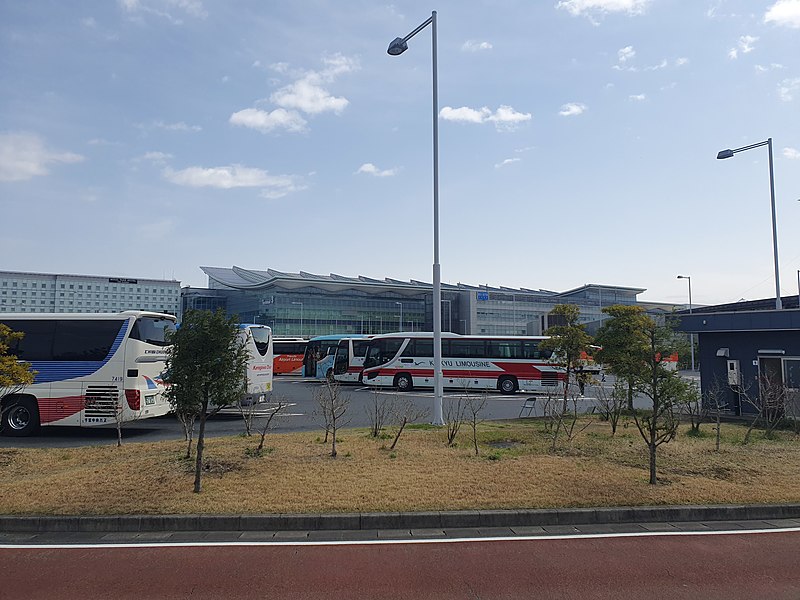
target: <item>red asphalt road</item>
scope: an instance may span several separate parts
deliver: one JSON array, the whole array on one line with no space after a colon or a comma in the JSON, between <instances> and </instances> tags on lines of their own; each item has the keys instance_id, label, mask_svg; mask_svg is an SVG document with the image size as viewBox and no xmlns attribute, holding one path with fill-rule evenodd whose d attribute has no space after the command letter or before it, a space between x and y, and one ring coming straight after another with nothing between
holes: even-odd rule
<instances>
[{"instance_id":1,"label":"red asphalt road","mask_svg":"<svg viewBox=\"0 0 800 600\"><path fill-rule=\"evenodd\" d=\"M45 549L37 547L0 550L0 596L3 600L112 598L117 599L212 599L275 598L287 599L368 598L447 599L451 598L650 599L732 600L740 598L799 599L800 591L800 533L769 533L765 534L546 540L475 541L447 543L314 546L310 545Z\"/></svg>"}]
</instances>

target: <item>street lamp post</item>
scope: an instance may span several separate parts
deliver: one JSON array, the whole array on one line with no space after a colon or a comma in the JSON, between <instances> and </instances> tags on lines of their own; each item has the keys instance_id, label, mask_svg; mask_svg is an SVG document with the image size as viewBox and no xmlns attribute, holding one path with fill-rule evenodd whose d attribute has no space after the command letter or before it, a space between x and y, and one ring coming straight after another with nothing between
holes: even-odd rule
<instances>
[{"instance_id":1,"label":"street lamp post","mask_svg":"<svg viewBox=\"0 0 800 600\"><path fill-rule=\"evenodd\" d=\"M689 314L692 315L692 301L691 280L690 276L677 275L677 279L686 279L688 282L689 306ZM693 372L695 369L695 359L694 348L693 333L690 333L691 357L691 368Z\"/></svg>"},{"instance_id":2,"label":"street lamp post","mask_svg":"<svg viewBox=\"0 0 800 600\"><path fill-rule=\"evenodd\" d=\"M782 309L782 305L780 289L778 253L777 230L775 201L772 138L769 138L765 141L739 148L722 150L717 154L717 159L724 159L731 158L736 153L748 150L766 145L768 147L769 165L770 189L772 222L773 244L774 263L776 298L776 310Z\"/></svg>"},{"instance_id":3,"label":"street lamp post","mask_svg":"<svg viewBox=\"0 0 800 600\"><path fill-rule=\"evenodd\" d=\"M398 331L403 331L403 303L398 301L394 304L399 305L400 309L399 320L399 327Z\"/></svg>"},{"instance_id":4,"label":"street lamp post","mask_svg":"<svg viewBox=\"0 0 800 600\"><path fill-rule=\"evenodd\" d=\"M292 302L293 305L299 305L300 307L300 337L302 337L303 333L303 302Z\"/></svg>"},{"instance_id":5,"label":"street lamp post","mask_svg":"<svg viewBox=\"0 0 800 600\"><path fill-rule=\"evenodd\" d=\"M441 278L439 258L439 214L438 129L438 80L437 57L437 12L433 10L431 16L410 33L402 38L395 38L389 45L387 51L389 55L396 56L402 54L408 47L406 42L430 24L432 29L432 88L433 110L433 257L433 323L434 383L434 401L432 421L434 425L443 425L443 389L441 335Z\"/></svg>"}]
</instances>

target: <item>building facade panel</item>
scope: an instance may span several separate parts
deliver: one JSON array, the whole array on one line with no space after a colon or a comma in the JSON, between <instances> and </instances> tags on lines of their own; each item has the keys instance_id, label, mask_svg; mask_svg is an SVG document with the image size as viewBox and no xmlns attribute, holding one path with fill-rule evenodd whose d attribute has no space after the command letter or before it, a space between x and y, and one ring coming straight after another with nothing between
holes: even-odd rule
<instances>
[{"instance_id":1,"label":"building facade panel","mask_svg":"<svg viewBox=\"0 0 800 600\"><path fill-rule=\"evenodd\" d=\"M0 312L11 313L47 313L54 312L77 313L102 312L111 313L126 310L147 310L172 314L177 314L180 307L180 282L173 280L164 280L69 274L52 274L6 271L0 271Z\"/></svg>"}]
</instances>

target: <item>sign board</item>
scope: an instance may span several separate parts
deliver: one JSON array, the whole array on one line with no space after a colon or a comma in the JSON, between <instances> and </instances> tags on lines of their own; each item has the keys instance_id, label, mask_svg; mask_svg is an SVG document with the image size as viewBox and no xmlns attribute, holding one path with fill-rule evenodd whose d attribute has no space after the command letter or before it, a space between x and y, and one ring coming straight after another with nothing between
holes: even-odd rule
<instances>
[{"instance_id":1,"label":"sign board","mask_svg":"<svg viewBox=\"0 0 800 600\"><path fill-rule=\"evenodd\" d=\"M477 292L477 300L482 301L488 301L489 299L489 293L487 292Z\"/></svg>"}]
</instances>

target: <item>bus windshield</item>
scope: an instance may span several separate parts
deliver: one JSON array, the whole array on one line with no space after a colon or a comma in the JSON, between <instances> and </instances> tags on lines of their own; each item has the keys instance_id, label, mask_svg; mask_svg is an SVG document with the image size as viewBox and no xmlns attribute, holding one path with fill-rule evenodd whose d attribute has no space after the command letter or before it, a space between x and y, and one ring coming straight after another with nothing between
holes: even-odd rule
<instances>
[{"instance_id":1,"label":"bus windshield","mask_svg":"<svg viewBox=\"0 0 800 600\"><path fill-rule=\"evenodd\" d=\"M250 330L257 349L261 356L265 356L269 348L270 334L270 329L263 327L251 327Z\"/></svg>"},{"instance_id":2,"label":"bus windshield","mask_svg":"<svg viewBox=\"0 0 800 600\"><path fill-rule=\"evenodd\" d=\"M141 316L136 319L129 338L158 346L167 346L169 343L168 339L170 334L174 333L176 327L174 320L168 319L161 317Z\"/></svg>"}]
</instances>

